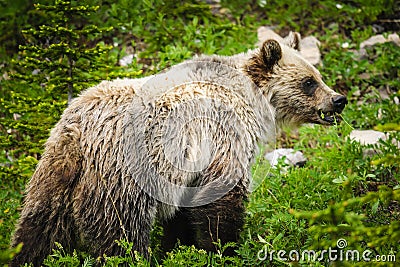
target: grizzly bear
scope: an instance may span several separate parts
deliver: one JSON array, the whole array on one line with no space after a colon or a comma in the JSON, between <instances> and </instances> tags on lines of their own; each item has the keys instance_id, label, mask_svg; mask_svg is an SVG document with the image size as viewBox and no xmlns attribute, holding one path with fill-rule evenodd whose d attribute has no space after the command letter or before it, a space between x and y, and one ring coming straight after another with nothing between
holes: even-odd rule
<instances>
[{"instance_id":1,"label":"grizzly bear","mask_svg":"<svg viewBox=\"0 0 400 267\"><path fill-rule=\"evenodd\" d=\"M177 65L169 70L153 76L137 79L121 79L105 81L85 91L70 103L45 144L45 150L28 185L21 215L12 240L12 246L23 243L22 251L11 261L11 266L31 262L38 267L57 241L68 251L75 249L86 251L95 257L105 255L120 255L124 250L114 241L122 239L132 242L136 251L148 257L149 235L155 220L160 221L164 230L163 245L170 250L178 239L183 244L193 244L200 248L215 252L217 239L223 244L237 241L244 221L244 201L249 193L251 165L258 151L258 144L274 138L275 128L285 125L298 126L304 123L331 125L340 120L340 115L347 102L346 98L330 89L323 81L318 70L304 60L294 48L298 48L299 37L293 34L287 45L271 39L264 42L260 48L234 56L201 56Z\"/></svg>"}]
</instances>

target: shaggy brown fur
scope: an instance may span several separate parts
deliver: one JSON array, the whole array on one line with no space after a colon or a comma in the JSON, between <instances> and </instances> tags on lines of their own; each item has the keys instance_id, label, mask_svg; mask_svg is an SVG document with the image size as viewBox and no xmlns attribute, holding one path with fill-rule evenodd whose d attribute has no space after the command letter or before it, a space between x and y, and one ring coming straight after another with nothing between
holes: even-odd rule
<instances>
[{"instance_id":1,"label":"shaggy brown fur","mask_svg":"<svg viewBox=\"0 0 400 267\"><path fill-rule=\"evenodd\" d=\"M165 234L163 244L169 249L178 238L185 244L193 244L208 250L215 250L214 241L220 239L222 243L237 241L243 222L244 207L243 202L248 193L251 165L257 152L257 142L271 139L275 125L290 124L297 125L308 122L331 124L344 107L346 100L324 84L318 71L306 62L292 48L269 39L260 49L231 57L205 56L178 65L167 72L142 79L106 81L84 92L70 104L53 130L46 144L44 153L28 186L23 210L12 241L12 246L23 243L23 249L11 263L12 267L29 261L38 267L54 246L54 242L59 242L69 251L75 248L86 250L95 257L123 253L114 240L125 239L134 243L134 249L145 255L148 255L149 233L156 218L163 222ZM296 39L290 42L296 47Z\"/></svg>"}]
</instances>

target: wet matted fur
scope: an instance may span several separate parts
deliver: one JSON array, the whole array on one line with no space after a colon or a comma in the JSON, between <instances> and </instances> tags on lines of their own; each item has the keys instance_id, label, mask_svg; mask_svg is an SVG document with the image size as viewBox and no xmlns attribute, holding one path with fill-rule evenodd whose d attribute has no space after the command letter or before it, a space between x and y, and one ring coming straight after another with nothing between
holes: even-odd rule
<instances>
[{"instance_id":1,"label":"wet matted fur","mask_svg":"<svg viewBox=\"0 0 400 267\"><path fill-rule=\"evenodd\" d=\"M244 203L249 191L250 167L257 153L258 142L273 138L275 127L288 124L294 126L306 123L332 124L332 117L338 120L345 103L341 96L326 86L317 70L303 59L292 47L298 48L298 35L288 43L293 47L268 39L261 48L230 57L214 56L202 56L176 66L164 73L139 79L121 79L105 81L85 91L71 103L51 133L35 172L28 185L23 208L12 242L12 246L23 243L23 249L11 263L12 267L29 261L38 267L54 246L54 242L60 242L67 251L77 248L88 251L93 257L124 253L114 240L126 239L134 244L134 249L148 256L149 234L156 218L162 222L165 232L163 243L166 249L171 249L178 238L184 244L192 244L211 251L216 249L213 242L220 238L222 244L237 241L244 218ZM341 104L333 100L341 98Z\"/></svg>"}]
</instances>

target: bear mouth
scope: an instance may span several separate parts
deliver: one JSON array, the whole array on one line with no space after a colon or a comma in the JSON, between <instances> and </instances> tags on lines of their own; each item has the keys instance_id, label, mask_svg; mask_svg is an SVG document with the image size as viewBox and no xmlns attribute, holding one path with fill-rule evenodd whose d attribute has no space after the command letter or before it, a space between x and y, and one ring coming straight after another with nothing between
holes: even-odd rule
<instances>
[{"instance_id":1,"label":"bear mouth","mask_svg":"<svg viewBox=\"0 0 400 267\"><path fill-rule=\"evenodd\" d=\"M339 113L332 111L324 111L320 109L319 111L318 109L318 116L320 120L321 124L331 125L340 123L340 122L342 119L341 115Z\"/></svg>"}]
</instances>

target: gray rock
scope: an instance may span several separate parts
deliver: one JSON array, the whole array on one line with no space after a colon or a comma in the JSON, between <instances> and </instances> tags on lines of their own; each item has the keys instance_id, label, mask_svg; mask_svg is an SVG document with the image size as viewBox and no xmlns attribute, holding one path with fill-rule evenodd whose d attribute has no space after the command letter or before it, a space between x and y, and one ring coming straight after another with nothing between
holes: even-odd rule
<instances>
[{"instance_id":1,"label":"gray rock","mask_svg":"<svg viewBox=\"0 0 400 267\"><path fill-rule=\"evenodd\" d=\"M284 39L279 35L273 31L271 27L266 26L262 26L257 29L258 40L257 47L262 47L260 46L264 43L263 42L269 39L273 39L283 43L284 41Z\"/></svg>"},{"instance_id":2,"label":"gray rock","mask_svg":"<svg viewBox=\"0 0 400 267\"><path fill-rule=\"evenodd\" d=\"M301 166L305 164L306 160L306 159L302 152L298 151L296 151L293 149L280 148L266 154L265 157L270 163L271 166L274 167L278 164L278 160L282 158L282 157L286 157L285 159L285 163L289 165L296 166Z\"/></svg>"},{"instance_id":3,"label":"gray rock","mask_svg":"<svg viewBox=\"0 0 400 267\"><path fill-rule=\"evenodd\" d=\"M301 55L313 65L317 65L321 64L321 55L319 47L320 45L320 41L316 38L312 36L308 36L302 39L301 38L300 47L300 51Z\"/></svg>"},{"instance_id":4,"label":"gray rock","mask_svg":"<svg viewBox=\"0 0 400 267\"><path fill-rule=\"evenodd\" d=\"M32 71L32 75L38 75L41 71L39 69L35 69Z\"/></svg>"},{"instance_id":5,"label":"gray rock","mask_svg":"<svg viewBox=\"0 0 400 267\"><path fill-rule=\"evenodd\" d=\"M320 43L318 39L312 36L308 36L300 40L300 54L307 60L312 64L315 65L321 64L321 55L319 47ZM272 27L264 26L259 27L257 32L258 36L258 40L257 47L260 47L265 40L272 39L276 40L282 43L287 43L286 41L288 37L282 38L281 36L274 32Z\"/></svg>"},{"instance_id":6,"label":"gray rock","mask_svg":"<svg viewBox=\"0 0 400 267\"><path fill-rule=\"evenodd\" d=\"M396 33L393 34L389 34L387 38L386 38L381 34L373 36L366 40L360 43L360 49L357 53L360 58L363 58L367 56L366 48L374 46L374 45L388 42L392 42L398 46L400 46L400 38L398 34Z\"/></svg>"},{"instance_id":7,"label":"gray rock","mask_svg":"<svg viewBox=\"0 0 400 267\"><path fill-rule=\"evenodd\" d=\"M390 95L392 93L389 91L390 89L386 87L387 88L381 87L378 90L379 96L380 96L382 100L390 99Z\"/></svg>"},{"instance_id":8,"label":"gray rock","mask_svg":"<svg viewBox=\"0 0 400 267\"><path fill-rule=\"evenodd\" d=\"M373 36L366 40L361 43L360 46L361 49L368 47L374 46L374 45L388 42L392 42L394 43L398 46L400 46L400 39L398 34L394 33L395 34L391 34L386 38L382 35L381 34Z\"/></svg>"}]
</instances>

